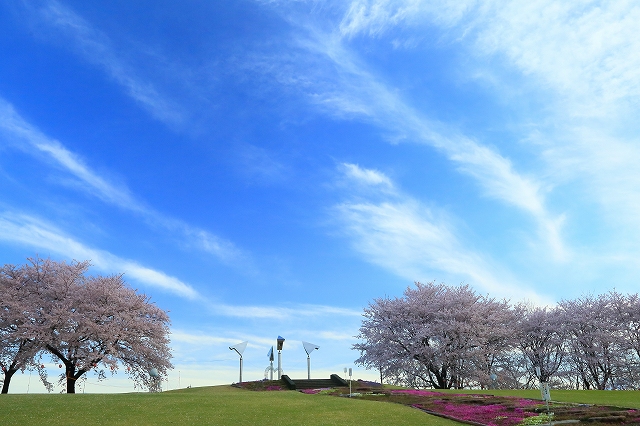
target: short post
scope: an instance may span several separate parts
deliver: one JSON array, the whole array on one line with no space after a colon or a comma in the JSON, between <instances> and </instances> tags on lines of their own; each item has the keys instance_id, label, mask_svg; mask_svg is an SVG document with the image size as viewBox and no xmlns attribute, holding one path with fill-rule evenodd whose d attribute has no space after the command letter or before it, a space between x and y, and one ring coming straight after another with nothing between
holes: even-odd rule
<instances>
[{"instance_id":1,"label":"short post","mask_svg":"<svg viewBox=\"0 0 640 426\"><path fill-rule=\"evenodd\" d=\"M539 379L539 383L541 394L541 398L545 401L547 410L547 416L548 424L551 425L551 417L549 405L549 401L551 400L550 395L550 386L548 382L542 382L541 370L539 366L536 366L535 369L537 375Z\"/></svg>"}]
</instances>

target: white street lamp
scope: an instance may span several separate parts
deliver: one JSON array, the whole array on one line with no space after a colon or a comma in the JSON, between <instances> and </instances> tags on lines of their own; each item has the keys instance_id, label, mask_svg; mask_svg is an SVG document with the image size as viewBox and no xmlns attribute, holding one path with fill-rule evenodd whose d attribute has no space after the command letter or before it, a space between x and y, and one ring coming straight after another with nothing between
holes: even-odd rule
<instances>
[{"instance_id":1,"label":"white street lamp","mask_svg":"<svg viewBox=\"0 0 640 426\"><path fill-rule=\"evenodd\" d=\"M273 363L274 359L273 346L272 346L267 355L270 361L270 365L269 369L270 373L270 380L273 380L273 370L274 372Z\"/></svg>"},{"instance_id":2,"label":"white street lamp","mask_svg":"<svg viewBox=\"0 0 640 426\"><path fill-rule=\"evenodd\" d=\"M278 336L277 340L278 360L278 380L280 380L282 375L282 370L281 353L285 339L282 336Z\"/></svg>"},{"instance_id":3,"label":"white street lamp","mask_svg":"<svg viewBox=\"0 0 640 426\"><path fill-rule=\"evenodd\" d=\"M243 358L243 353L247 346L248 342L249 341L245 341L237 344L228 348L235 351L239 354L240 358L239 382L240 383L242 383Z\"/></svg>"},{"instance_id":4,"label":"white street lamp","mask_svg":"<svg viewBox=\"0 0 640 426\"><path fill-rule=\"evenodd\" d=\"M310 353L314 350L320 349L318 348L320 347L316 345L308 342L302 342L303 346L307 355L308 378L309 379L311 379L310 372Z\"/></svg>"}]
</instances>

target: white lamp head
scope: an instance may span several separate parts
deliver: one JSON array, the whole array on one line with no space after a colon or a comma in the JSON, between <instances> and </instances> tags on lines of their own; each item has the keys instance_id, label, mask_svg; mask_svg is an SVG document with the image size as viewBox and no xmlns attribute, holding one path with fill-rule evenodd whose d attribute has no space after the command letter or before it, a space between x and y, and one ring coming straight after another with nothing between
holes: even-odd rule
<instances>
[{"instance_id":1,"label":"white lamp head","mask_svg":"<svg viewBox=\"0 0 640 426\"><path fill-rule=\"evenodd\" d=\"M273 346L272 346L267 355L270 361L274 361L274 351Z\"/></svg>"},{"instance_id":2,"label":"white lamp head","mask_svg":"<svg viewBox=\"0 0 640 426\"><path fill-rule=\"evenodd\" d=\"M231 350L235 350L238 354L242 356L243 353L247 346L248 342L249 341L245 341L232 346L230 346L229 349Z\"/></svg>"},{"instance_id":3,"label":"white lamp head","mask_svg":"<svg viewBox=\"0 0 640 426\"><path fill-rule=\"evenodd\" d=\"M312 343L307 342L303 341L302 343L307 354L308 356L314 350L320 349L319 348L319 346Z\"/></svg>"}]
</instances>

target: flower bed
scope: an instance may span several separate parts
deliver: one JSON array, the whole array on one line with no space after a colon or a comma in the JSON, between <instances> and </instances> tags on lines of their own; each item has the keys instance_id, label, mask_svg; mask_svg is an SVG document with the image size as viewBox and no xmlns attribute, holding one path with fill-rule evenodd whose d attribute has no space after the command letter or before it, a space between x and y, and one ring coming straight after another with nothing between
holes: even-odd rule
<instances>
[{"instance_id":1,"label":"flower bed","mask_svg":"<svg viewBox=\"0 0 640 426\"><path fill-rule=\"evenodd\" d=\"M550 403L551 417L546 416L547 407L539 400L513 397L505 397L483 394L454 394L422 389L383 389L377 384L370 386L366 383L353 381L356 391L352 395L359 398L403 404L429 413L465 423L482 426L521 426L546 424L551 420L556 422L566 420L575 420L595 426L616 424L625 426L640 425L640 410L583 404ZM277 391L286 390L281 381L261 381L237 383L232 386L254 391ZM335 396L349 396L349 387L340 388L304 389L299 391L306 394L323 394Z\"/></svg>"},{"instance_id":2,"label":"flower bed","mask_svg":"<svg viewBox=\"0 0 640 426\"><path fill-rule=\"evenodd\" d=\"M605 425L613 423L621 425L640 425L640 410L624 410L616 407L554 403L550 404L551 420L546 414L547 407L537 400L509 397L500 397L489 395L448 394L426 391L432 394L421 396L422 401L408 404L415 408L420 409L426 412L469 423L490 426L507 426L545 424L549 421L578 420L582 422L587 422L591 425ZM419 395L412 392L392 391L388 400L394 402L394 395L401 395L403 399L408 395Z\"/></svg>"},{"instance_id":3,"label":"flower bed","mask_svg":"<svg viewBox=\"0 0 640 426\"><path fill-rule=\"evenodd\" d=\"M399 402L427 412L460 421L490 426L514 426L520 424L525 418L539 415L533 410L540 402L520 398L498 397L487 395L447 394L435 391L415 390L392 390L387 399L391 402Z\"/></svg>"},{"instance_id":4,"label":"flower bed","mask_svg":"<svg viewBox=\"0 0 640 426\"><path fill-rule=\"evenodd\" d=\"M403 404L429 413L472 425L491 426L509 426L546 424L550 421L575 420L593 425L610 425L614 423L620 425L640 425L640 410L622 409L617 407L555 403L550 404L551 415L549 419L546 413L547 408L542 401L523 398L498 396L482 394L452 394L429 390L406 389L386 390L372 388L368 391L361 387L362 394L361 398ZM333 390L332 395L345 395L346 388Z\"/></svg>"},{"instance_id":5,"label":"flower bed","mask_svg":"<svg viewBox=\"0 0 640 426\"><path fill-rule=\"evenodd\" d=\"M256 381L237 383L232 384L232 386L248 390L257 391L277 391L286 390L281 381L275 380L259 380L261 381Z\"/></svg>"},{"instance_id":6,"label":"flower bed","mask_svg":"<svg viewBox=\"0 0 640 426\"><path fill-rule=\"evenodd\" d=\"M327 393L333 390L331 389L333 388L319 388L317 389L303 389L299 390L301 393L310 394Z\"/></svg>"}]
</instances>

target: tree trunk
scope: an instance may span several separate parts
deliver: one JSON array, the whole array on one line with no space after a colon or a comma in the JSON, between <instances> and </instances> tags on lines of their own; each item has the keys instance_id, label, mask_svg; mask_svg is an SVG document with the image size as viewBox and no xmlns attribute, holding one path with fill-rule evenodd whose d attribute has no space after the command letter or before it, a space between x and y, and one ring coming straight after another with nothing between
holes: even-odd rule
<instances>
[{"instance_id":1,"label":"tree trunk","mask_svg":"<svg viewBox=\"0 0 640 426\"><path fill-rule=\"evenodd\" d=\"M75 374L75 366L71 365L66 366L67 389L67 394L75 394L75 385L76 381Z\"/></svg>"},{"instance_id":2,"label":"tree trunk","mask_svg":"<svg viewBox=\"0 0 640 426\"><path fill-rule=\"evenodd\" d=\"M9 387L11 379L14 374L17 370L18 369L10 369L5 372L3 385L1 393L3 394L7 394L8 392Z\"/></svg>"}]
</instances>

